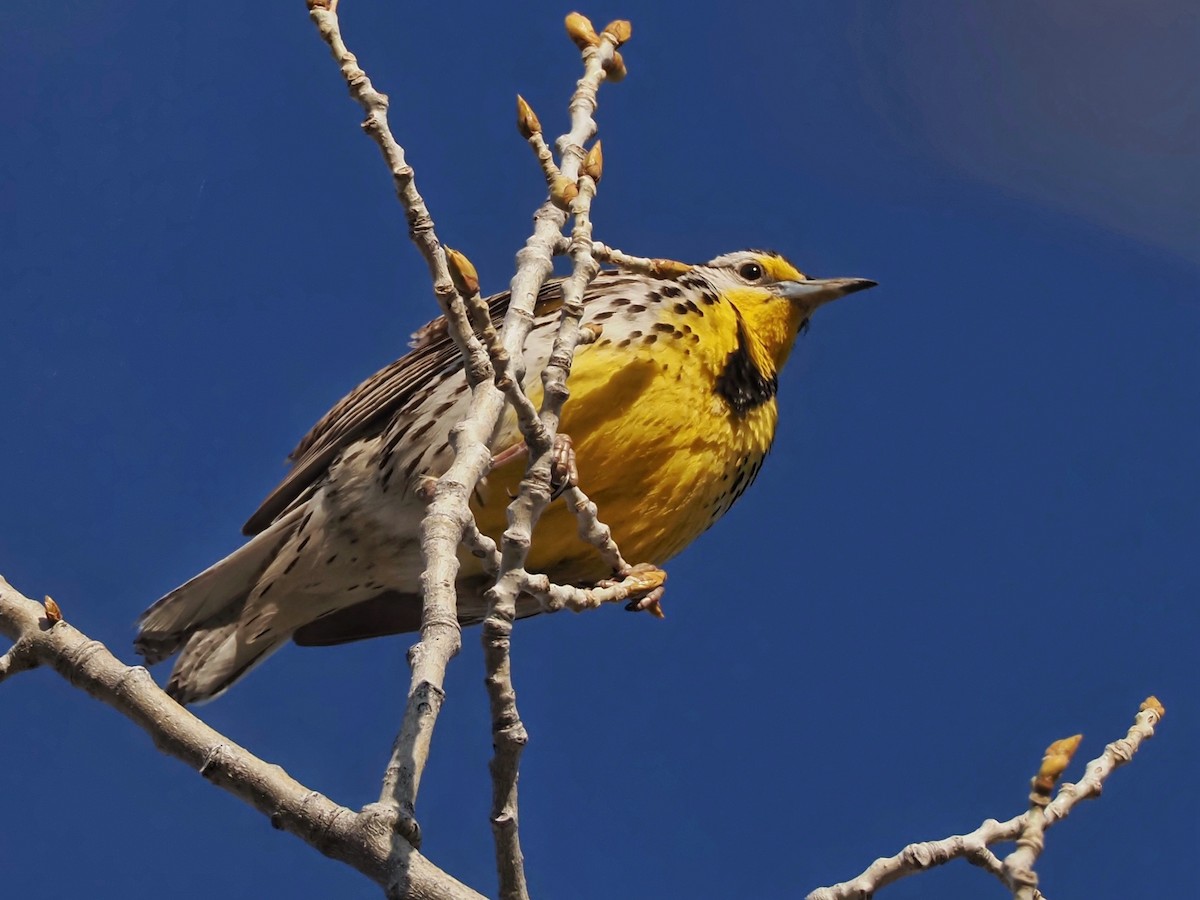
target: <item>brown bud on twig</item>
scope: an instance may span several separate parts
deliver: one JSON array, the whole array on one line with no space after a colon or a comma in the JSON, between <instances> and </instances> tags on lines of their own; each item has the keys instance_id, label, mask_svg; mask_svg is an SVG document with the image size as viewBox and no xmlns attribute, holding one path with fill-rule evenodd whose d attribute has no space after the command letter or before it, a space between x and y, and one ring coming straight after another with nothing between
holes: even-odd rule
<instances>
[{"instance_id":1,"label":"brown bud on twig","mask_svg":"<svg viewBox=\"0 0 1200 900\"><path fill-rule=\"evenodd\" d=\"M692 266L686 263L674 260L663 258L655 258L651 260L651 274L657 277L677 277L686 273L691 270Z\"/></svg>"},{"instance_id":2,"label":"brown bud on twig","mask_svg":"<svg viewBox=\"0 0 1200 900\"><path fill-rule=\"evenodd\" d=\"M603 156L602 152L601 141L597 140L590 149L586 156L581 168L583 174L591 178L594 182L598 183L602 176L603 168Z\"/></svg>"},{"instance_id":3,"label":"brown bud on twig","mask_svg":"<svg viewBox=\"0 0 1200 900\"><path fill-rule=\"evenodd\" d=\"M565 17L565 24L568 35L581 51L590 46L596 46L599 42L599 37L596 33L593 25L587 17L577 12L572 12Z\"/></svg>"},{"instance_id":4,"label":"brown bud on twig","mask_svg":"<svg viewBox=\"0 0 1200 900\"><path fill-rule=\"evenodd\" d=\"M1082 735L1078 734L1071 737L1055 741L1046 750L1039 772L1032 781L1034 795L1048 800L1054 789L1055 785L1069 764L1082 739Z\"/></svg>"},{"instance_id":5,"label":"brown bud on twig","mask_svg":"<svg viewBox=\"0 0 1200 900\"><path fill-rule=\"evenodd\" d=\"M615 83L621 81L627 76L628 72L622 56L619 51L614 51L612 60L606 64L604 68L608 80Z\"/></svg>"},{"instance_id":6,"label":"brown bud on twig","mask_svg":"<svg viewBox=\"0 0 1200 900\"><path fill-rule=\"evenodd\" d=\"M478 293L480 287L477 271L471 262L463 253L449 247L445 247L445 251L450 275L455 287L462 296L467 297L473 296Z\"/></svg>"},{"instance_id":7,"label":"brown bud on twig","mask_svg":"<svg viewBox=\"0 0 1200 900\"><path fill-rule=\"evenodd\" d=\"M529 104L522 96L517 94L517 123L519 132L528 141L534 134L540 134L542 129L540 122Z\"/></svg>"},{"instance_id":8,"label":"brown bud on twig","mask_svg":"<svg viewBox=\"0 0 1200 900\"><path fill-rule=\"evenodd\" d=\"M564 176L560 176L552 183L550 194L551 199L559 208L567 209L578 194L578 189L575 183Z\"/></svg>"},{"instance_id":9,"label":"brown bud on twig","mask_svg":"<svg viewBox=\"0 0 1200 900\"><path fill-rule=\"evenodd\" d=\"M632 34L632 26L630 21L622 19L618 19L611 22L603 29L602 34L609 36L618 47L629 40Z\"/></svg>"},{"instance_id":10,"label":"brown bud on twig","mask_svg":"<svg viewBox=\"0 0 1200 900\"><path fill-rule=\"evenodd\" d=\"M56 624L63 619L62 611L58 604L48 594L44 600L44 606L46 613L46 617L51 625Z\"/></svg>"}]
</instances>

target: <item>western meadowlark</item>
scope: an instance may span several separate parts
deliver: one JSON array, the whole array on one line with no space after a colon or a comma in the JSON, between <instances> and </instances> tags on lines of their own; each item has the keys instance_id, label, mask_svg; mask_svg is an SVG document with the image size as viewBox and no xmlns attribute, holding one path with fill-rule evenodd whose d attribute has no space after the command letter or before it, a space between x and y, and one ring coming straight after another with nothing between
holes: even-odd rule
<instances>
[{"instance_id":1,"label":"western meadowlark","mask_svg":"<svg viewBox=\"0 0 1200 900\"><path fill-rule=\"evenodd\" d=\"M419 578L423 565L416 536L425 505L421 483L450 465L449 430L465 411L470 393L459 353L437 320L416 333L411 352L365 381L322 418L291 455L292 469L243 528L251 541L151 606L140 618L136 647L151 665L179 651L167 690L182 703L206 700L218 694L291 637L301 644L330 644L419 628L421 609ZM722 516L754 480L772 442L777 420L777 378L799 333L820 304L875 284L865 279L809 279L778 253L752 250L727 254L671 278L607 271L598 276L585 294L583 323L598 326L599 337L576 353L561 429L574 440L579 483L596 503L627 559L660 564L677 554ZM560 583L590 584L611 576L596 550L578 538L571 514L561 500L550 503L536 528L527 567ZM481 531L498 539L505 526L505 509L525 470L521 453L504 452L522 443L511 409L492 439L494 466L472 500ZM534 403L540 402L540 373L549 356L562 299L561 282L550 281L537 296L534 325L526 345L527 389ZM487 581L477 559L463 551L457 614L465 625L484 618ZM494 318L503 318L509 296L502 294L489 300ZM539 611L532 598L521 598L518 616Z\"/></svg>"}]
</instances>

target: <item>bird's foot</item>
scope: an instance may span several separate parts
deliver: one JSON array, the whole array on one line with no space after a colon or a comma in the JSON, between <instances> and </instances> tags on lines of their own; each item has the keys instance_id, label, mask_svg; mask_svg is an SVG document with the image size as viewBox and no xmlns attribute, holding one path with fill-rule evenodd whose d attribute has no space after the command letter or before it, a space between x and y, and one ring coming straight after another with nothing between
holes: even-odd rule
<instances>
[{"instance_id":1,"label":"bird's foot","mask_svg":"<svg viewBox=\"0 0 1200 900\"><path fill-rule=\"evenodd\" d=\"M578 486L578 473L573 443L569 435L560 433L555 436L551 450L550 494L551 500L557 499L564 491ZM506 448L492 457L489 469L493 471L527 454L528 446L522 442Z\"/></svg>"},{"instance_id":2,"label":"bird's foot","mask_svg":"<svg viewBox=\"0 0 1200 900\"><path fill-rule=\"evenodd\" d=\"M578 473L573 442L569 435L562 433L557 433L553 442L551 453L551 499L557 498L566 490L578 486Z\"/></svg>"},{"instance_id":3,"label":"bird's foot","mask_svg":"<svg viewBox=\"0 0 1200 900\"><path fill-rule=\"evenodd\" d=\"M597 587L609 587L624 583L630 588L629 598L624 608L628 611L635 612L646 611L656 618L665 618L665 613L662 608L661 601L665 593L666 571L656 566L646 563L638 563L616 573L614 578L600 582Z\"/></svg>"}]
</instances>

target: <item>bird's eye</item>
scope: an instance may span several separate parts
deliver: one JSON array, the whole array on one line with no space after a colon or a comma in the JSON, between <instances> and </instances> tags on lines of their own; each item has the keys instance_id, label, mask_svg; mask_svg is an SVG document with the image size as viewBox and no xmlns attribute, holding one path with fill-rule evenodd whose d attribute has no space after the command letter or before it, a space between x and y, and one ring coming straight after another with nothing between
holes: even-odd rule
<instances>
[{"instance_id":1,"label":"bird's eye","mask_svg":"<svg viewBox=\"0 0 1200 900\"><path fill-rule=\"evenodd\" d=\"M739 276L745 280L750 282L759 281L764 275L763 269L760 264L753 262L742 264L738 270Z\"/></svg>"}]
</instances>

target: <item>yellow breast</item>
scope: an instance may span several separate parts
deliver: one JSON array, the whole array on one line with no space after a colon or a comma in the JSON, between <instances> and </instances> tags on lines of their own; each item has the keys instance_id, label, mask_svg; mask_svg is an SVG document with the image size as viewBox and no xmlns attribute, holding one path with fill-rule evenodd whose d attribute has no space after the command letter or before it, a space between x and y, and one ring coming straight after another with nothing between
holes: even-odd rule
<instances>
[{"instance_id":1,"label":"yellow breast","mask_svg":"<svg viewBox=\"0 0 1200 900\"><path fill-rule=\"evenodd\" d=\"M712 298L682 315L669 304L653 310L642 328L604 333L597 342L579 349L569 381L571 396L564 409L561 431L572 436L577 454L580 487L592 498L628 561L661 564L680 552L724 513L756 475L773 437L778 413L773 394L774 370L760 346L747 348L738 342L754 341L733 304ZM562 500L556 500L546 509L535 532L528 567L564 582L593 581L610 575L596 552L577 536L575 520ZM771 370L771 395L749 407L731 402L720 390L732 355L749 351ZM485 499L475 510L482 530L498 539L506 524L505 509L525 470L524 456L490 474ZM541 402L535 388L532 399Z\"/></svg>"}]
</instances>

